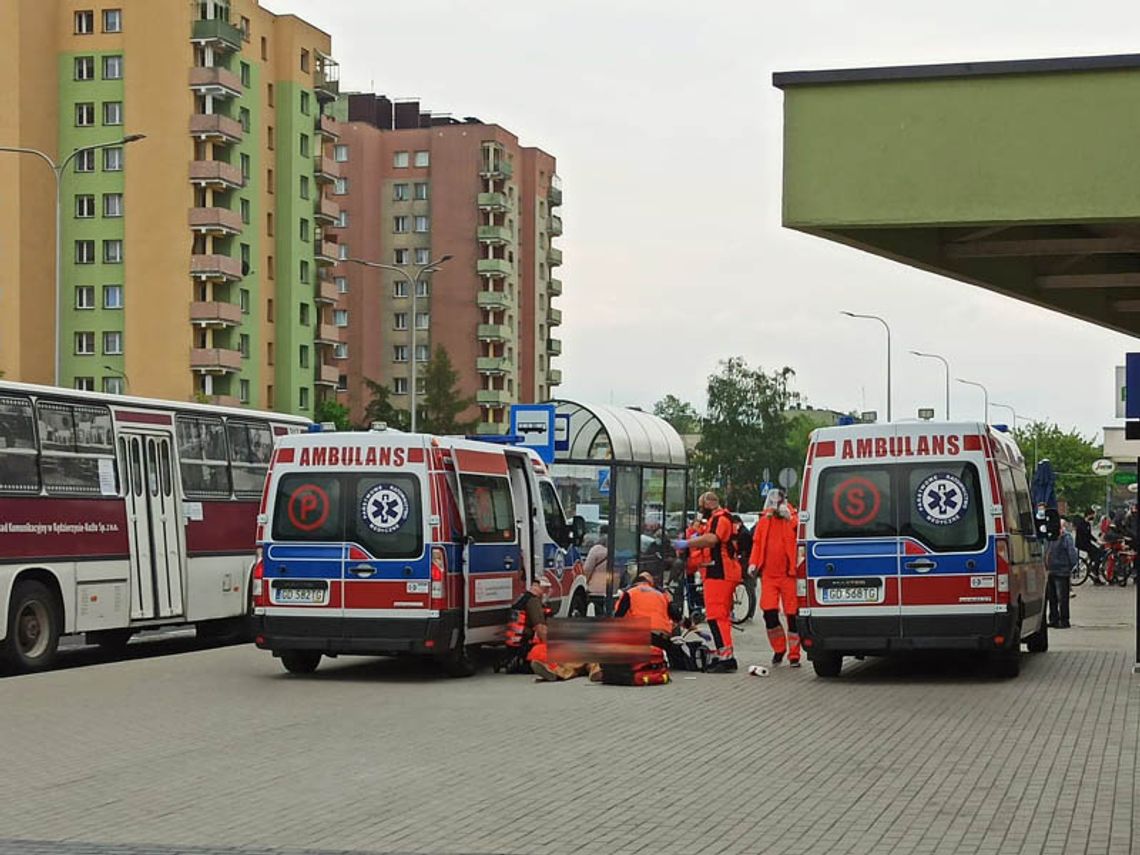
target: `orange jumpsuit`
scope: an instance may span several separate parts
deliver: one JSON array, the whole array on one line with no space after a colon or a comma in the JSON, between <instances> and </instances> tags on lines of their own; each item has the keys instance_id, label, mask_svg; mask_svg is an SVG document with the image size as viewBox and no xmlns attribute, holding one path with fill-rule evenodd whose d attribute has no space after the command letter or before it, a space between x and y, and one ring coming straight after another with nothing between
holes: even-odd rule
<instances>
[{"instance_id":1,"label":"orange jumpsuit","mask_svg":"<svg viewBox=\"0 0 1140 855\"><path fill-rule=\"evenodd\" d=\"M797 514L792 509L790 517L786 519L771 511L766 512L758 522L754 533L750 564L760 570L761 589L760 608L763 614L770 643L774 652L781 655L787 650L790 642L789 662L797 663L800 658L800 642L795 623L797 612L796 586ZM778 615L781 605L788 621L788 637L779 621Z\"/></svg>"},{"instance_id":2,"label":"orange jumpsuit","mask_svg":"<svg viewBox=\"0 0 1140 855\"><path fill-rule=\"evenodd\" d=\"M742 578L741 566L736 555L732 518L723 508L718 508L709 519L709 532L715 534L719 542L717 546L710 547L711 563L707 569L704 584L704 594L707 620L716 646L718 659L729 660L734 658L732 635L731 613L735 588Z\"/></svg>"}]
</instances>

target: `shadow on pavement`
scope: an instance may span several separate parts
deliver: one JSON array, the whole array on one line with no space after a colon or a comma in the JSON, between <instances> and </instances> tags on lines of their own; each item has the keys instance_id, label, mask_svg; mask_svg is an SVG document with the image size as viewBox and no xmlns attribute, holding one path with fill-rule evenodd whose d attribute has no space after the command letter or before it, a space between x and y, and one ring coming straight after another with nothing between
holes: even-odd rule
<instances>
[{"instance_id":1,"label":"shadow on pavement","mask_svg":"<svg viewBox=\"0 0 1140 855\"><path fill-rule=\"evenodd\" d=\"M76 641L67 640L61 645L57 661L51 671L64 670L102 664L138 660L225 647L234 646L243 642L209 639L200 639L184 630L172 635L158 634L133 638L124 650L110 650ZM19 676L0 667L0 677Z\"/></svg>"},{"instance_id":2,"label":"shadow on pavement","mask_svg":"<svg viewBox=\"0 0 1140 855\"><path fill-rule=\"evenodd\" d=\"M279 672L275 674L261 675L261 679L280 680L297 680L341 682L428 683L451 679L440 664L430 657L414 656L384 657L360 656L342 656L337 658L323 657L320 665L314 673L306 675L289 674L278 662ZM475 676L494 675L493 668L495 654L490 651L477 654L478 671ZM266 658L272 655L265 651Z\"/></svg>"},{"instance_id":3,"label":"shadow on pavement","mask_svg":"<svg viewBox=\"0 0 1140 855\"><path fill-rule=\"evenodd\" d=\"M869 657L861 662L850 657L845 658L842 674L836 682L856 684L907 684L924 683L944 685L951 684L972 685L982 683L999 683L1026 678L1036 670L1035 661L1042 656L1065 655L1061 652L1038 654L1021 653L1021 675L1017 678L1007 678L997 675L987 654L976 652L916 652L897 654L885 657Z\"/></svg>"}]
</instances>

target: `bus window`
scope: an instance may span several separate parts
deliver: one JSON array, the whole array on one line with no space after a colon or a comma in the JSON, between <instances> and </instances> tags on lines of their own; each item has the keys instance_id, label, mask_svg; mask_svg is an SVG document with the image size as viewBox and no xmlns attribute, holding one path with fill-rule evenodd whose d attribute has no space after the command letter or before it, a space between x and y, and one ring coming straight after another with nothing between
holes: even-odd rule
<instances>
[{"instance_id":1,"label":"bus window","mask_svg":"<svg viewBox=\"0 0 1140 855\"><path fill-rule=\"evenodd\" d=\"M188 416L178 415L177 421L178 451L183 490L187 498L211 499L229 499L231 492L225 426L220 418L201 416Z\"/></svg>"},{"instance_id":2,"label":"bus window","mask_svg":"<svg viewBox=\"0 0 1140 855\"><path fill-rule=\"evenodd\" d=\"M33 409L31 401L25 398L2 396L0 400L0 492L35 494L40 491L40 477L37 462L37 449Z\"/></svg>"},{"instance_id":3,"label":"bus window","mask_svg":"<svg viewBox=\"0 0 1140 855\"><path fill-rule=\"evenodd\" d=\"M264 485L273 448L273 440L268 424L229 420L227 427L234 493L239 497L260 498Z\"/></svg>"},{"instance_id":4,"label":"bus window","mask_svg":"<svg viewBox=\"0 0 1140 855\"><path fill-rule=\"evenodd\" d=\"M54 495L67 494L100 495L99 467L101 459L106 459L114 466L113 444L110 412L108 408L86 405L73 405L42 400L37 402L41 443L41 468L44 487L48 493Z\"/></svg>"}]
</instances>

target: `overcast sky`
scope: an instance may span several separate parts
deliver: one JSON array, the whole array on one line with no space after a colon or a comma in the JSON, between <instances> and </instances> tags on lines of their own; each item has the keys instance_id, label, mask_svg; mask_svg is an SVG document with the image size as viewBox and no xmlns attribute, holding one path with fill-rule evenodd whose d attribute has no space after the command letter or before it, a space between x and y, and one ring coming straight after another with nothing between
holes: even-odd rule
<instances>
[{"instance_id":1,"label":"overcast sky","mask_svg":"<svg viewBox=\"0 0 1140 855\"><path fill-rule=\"evenodd\" d=\"M739 355L767 369L788 365L797 371L796 387L813 406L885 412L885 355L881 326L839 316L840 310L882 314L894 327L894 417L914 416L917 406L936 406L941 418L944 386L942 365L908 355L910 349L939 351L951 360L955 376L985 382L992 400L1091 434L1113 423L1113 368L1136 340L781 227L782 93L771 86L772 71L1137 52L1140 3L967 0L941 4L896 0L802 0L798 3L671 0L498 0L492 4L453 0L262 0L273 12L293 12L331 33L343 88L422 98L424 108L498 123L556 156L565 187L563 254L563 397L646 407L668 392L703 405L705 381L719 359ZM954 383L954 416L981 417L981 391Z\"/></svg>"}]
</instances>

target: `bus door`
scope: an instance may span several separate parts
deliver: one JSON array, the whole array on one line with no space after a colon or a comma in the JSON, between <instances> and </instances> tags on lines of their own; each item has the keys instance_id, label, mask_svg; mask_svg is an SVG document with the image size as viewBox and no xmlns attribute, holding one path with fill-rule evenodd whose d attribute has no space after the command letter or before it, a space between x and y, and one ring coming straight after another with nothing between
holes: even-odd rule
<instances>
[{"instance_id":1,"label":"bus door","mask_svg":"<svg viewBox=\"0 0 1140 855\"><path fill-rule=\"evenodd\" d=\"M464 611L467 644L501 640L513 604L525 586L525 571L520 552L516 515L505 455L501 452L492 452L455 449L454 458L460 489L465 529L463 569L465 590Z\"/></svg>"},{"instance_id":2,"label":"bus door","mask_svg":"<svg viewBox=\"0 0 1140 855\"><path fill-rule=\"evenodd\" d=\"M173 432L159 430L124 430L119 433L118 454L124 484L131 557L131 620L144 620L184 615L184 567L181 520L174 482L173 453Z\"/></svg>"}]
</instances>

